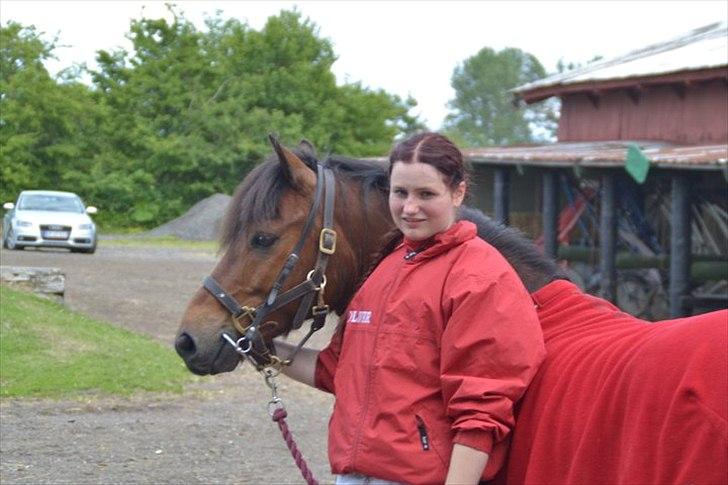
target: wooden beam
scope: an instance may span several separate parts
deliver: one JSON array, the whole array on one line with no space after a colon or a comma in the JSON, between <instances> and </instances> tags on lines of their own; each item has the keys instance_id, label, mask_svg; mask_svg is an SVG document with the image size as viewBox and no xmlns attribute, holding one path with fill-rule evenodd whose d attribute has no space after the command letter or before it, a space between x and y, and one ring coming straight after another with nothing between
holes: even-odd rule
<instances>
[{"instance_id":1,"label":"wooden beam","mask_svg":"<svg viewBox=\"0 0 728 485\"><path fill-rule=\"evenodd\" d=\"M509 206L510 184L510 169L507 167L496 167L494 179L494 217L496 221L505 225L509 224Z\"/></svg>"},{"instance_id":2,"label":"wooden beam","mask_svg":"<svg viewBox=\"0 0 728 485\"><path fill-rule=\"evenodd\" d=\"M626 93L632 101L634 105L638 105L641 99L642 94L643 90L641 86L639 85L633 87L627 88Z\"/></svg>"},{"instance_id":3,"label":"wooden beam","mask_svg":"<svg viewBox=\"0 0 728 485\"><path fill-rule=\"evenodd\" d=\"M690 293L691 240L691 220L690 183L688 175L674 174L672 178L671 209L670 264L669 301L670 309L670 317L676 318L688 315L689 311L686 298Z\"/></svg>"},{"instance_id":4,"label":"wooden beam","mask_svg":"<svg viewBox=\"0 0 728 485\"><path fill-rule=\"evenodd\" d=\"M615 174L610 172L602 176L600 214L599 237L600 256L599 265L601 274L600 291L601 296L611 302L616 302L616 292L617 280L616 267L617 213L615 191Z\"/></svg>"},{"instance_id":5,"label":"wooden beam","mask_svg":"<svg viewBox=\"0 0 728 485\"><path fill-rule=\"evenodd\" d=\"M577 93L584 93L597 88L601 91L607 91L634 86L636 80L631 78L600 81L587 81L565 85L551 85L515 93L524 100L526 104L531 104L553 96L564 96ZM665 75L658 74L639 78L639 85L646 86L664 85L687 80L696 83L722 79L728 81L728 75L724 66L720 66L696 71L681 72Z\"/></svg>"},{"instance_id":6,"label":"wooden beam","mask_svg":"<svg viewBox=\"0 0 728 485\"><path fill-rule=\"evenodd\" d=\"M558 243L557 239L558 233L558 211L558 172L554 170L545 170L542 175L543 198L542 217L544 244L544 253L553 258L557 257Z\"/></svg>"},{"instance_id":7,"label":"wooden beam","mask_svg":"<svg viewBox=\"0 0 728 485\"><path fill-rule=\"evenodd\" d=\"M686 97L686 93L688 85L688 82L684 81L686 82L681 82L675 83L671 85L674 91L678 97L679 99L684 100Z\"/></svg>"},{"instance_id":8,"label":"wooden beam","mask_svg":"<svg viewBox=\"0 0 728 485\"><path fill-rule=\"evenodd\" d=\"M601 94L599 91L595 90L591 90L586 93L585 93L587 97L594 107L595 109L599 109L600 105Z\"/></svg>"}]
</instances>

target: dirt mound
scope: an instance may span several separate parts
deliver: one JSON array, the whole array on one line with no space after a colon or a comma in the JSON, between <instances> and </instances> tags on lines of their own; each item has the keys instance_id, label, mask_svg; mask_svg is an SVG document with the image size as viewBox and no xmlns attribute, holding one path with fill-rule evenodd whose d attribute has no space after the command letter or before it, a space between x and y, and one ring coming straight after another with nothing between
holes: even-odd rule
<instances>
[{"instance_id":1,"label":"dirt mound","mask_svg":"<svg viewBox=\"0 0 728 485\"><path fill-rule=\"evenodd\" d=\"M225 194L218 193L202 200L189 209L186 213L179 217L147 232L146 236L166 236L171 235L188 240L216 240L219 235L220 224L231 197Z\"/></svg>"}]
</instances>

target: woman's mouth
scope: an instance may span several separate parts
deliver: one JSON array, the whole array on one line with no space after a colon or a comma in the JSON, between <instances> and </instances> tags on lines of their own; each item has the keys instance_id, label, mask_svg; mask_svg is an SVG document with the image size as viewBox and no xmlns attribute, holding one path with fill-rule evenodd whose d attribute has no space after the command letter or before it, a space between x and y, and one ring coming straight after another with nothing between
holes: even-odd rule
<instances>
[{"instance_id":1,"label":"woman's mouth","mask_svg":"<svg viewBox=\"0 0 728 485\"><path fill-rule=\"evenodd\" d=\"M426 221L424 220L426 219L407 218L403 218L402 220L407 226L414 227Z\"/></svg>"}]
</instances>

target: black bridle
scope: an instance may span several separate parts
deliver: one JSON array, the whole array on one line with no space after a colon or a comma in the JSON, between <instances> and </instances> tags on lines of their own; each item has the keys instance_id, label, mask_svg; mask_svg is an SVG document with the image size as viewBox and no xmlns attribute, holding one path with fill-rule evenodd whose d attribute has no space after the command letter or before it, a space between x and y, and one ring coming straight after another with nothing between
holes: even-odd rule
<instances>
[{"instance_id":1,"label":"black bridle","mask_svg":"<svg viewBox=\"0 0 728 485\"><path fill-rule=\"evenodd\" d=\"M285 262L264 302L256 307L241 306L234 297L224 290L212 276L206 276L202 285L231 313L234 325L242 337L236 340L227 333L222 333L222 338L236 349L238 353L252 362L258 370L272 367L278 369L291 363L294 357L314 332L322 328L329 310L323 298L326 281L325 272L329 257L335 252L337 235L333 228L333 222L335 195L335 182L333 173L330 168L317 164L317 180L314 198L304 226L297 243ZM300 299L300 302L292 323L292 329L298 329L309 314L313 316L310 330L296 347L288 359L284 361L276 356L274 348L266 343L260 332L261 325L267 323L266 319L268 315L286 305ZM300 253L312 229L323 197L323 222L318 241L318 255L314 268L309 271L305 280L281 294L284 283L300 258ZM245 325L247 318L251 323ZM318 301L313 305L315 296Z\"/></svg>"}]
</instances>

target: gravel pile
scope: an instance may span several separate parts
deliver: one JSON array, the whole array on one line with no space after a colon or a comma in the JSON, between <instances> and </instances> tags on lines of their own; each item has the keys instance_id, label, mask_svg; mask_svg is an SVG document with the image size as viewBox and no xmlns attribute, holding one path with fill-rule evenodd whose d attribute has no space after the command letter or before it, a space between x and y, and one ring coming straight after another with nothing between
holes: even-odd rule
<instances>
[{"instance_id":1,"label":"gravel pile","mask_svg":"<svg viewBox=\"0 0 728 485\"><path fill-rule=\"evenodd\" d=\"M151 236L167 236L172 235L187 240L218 240L220 224L231 197L225 194L217 193L197 203L181 216L149 231L144 235Z\"/></svg>"}]
</instances>

